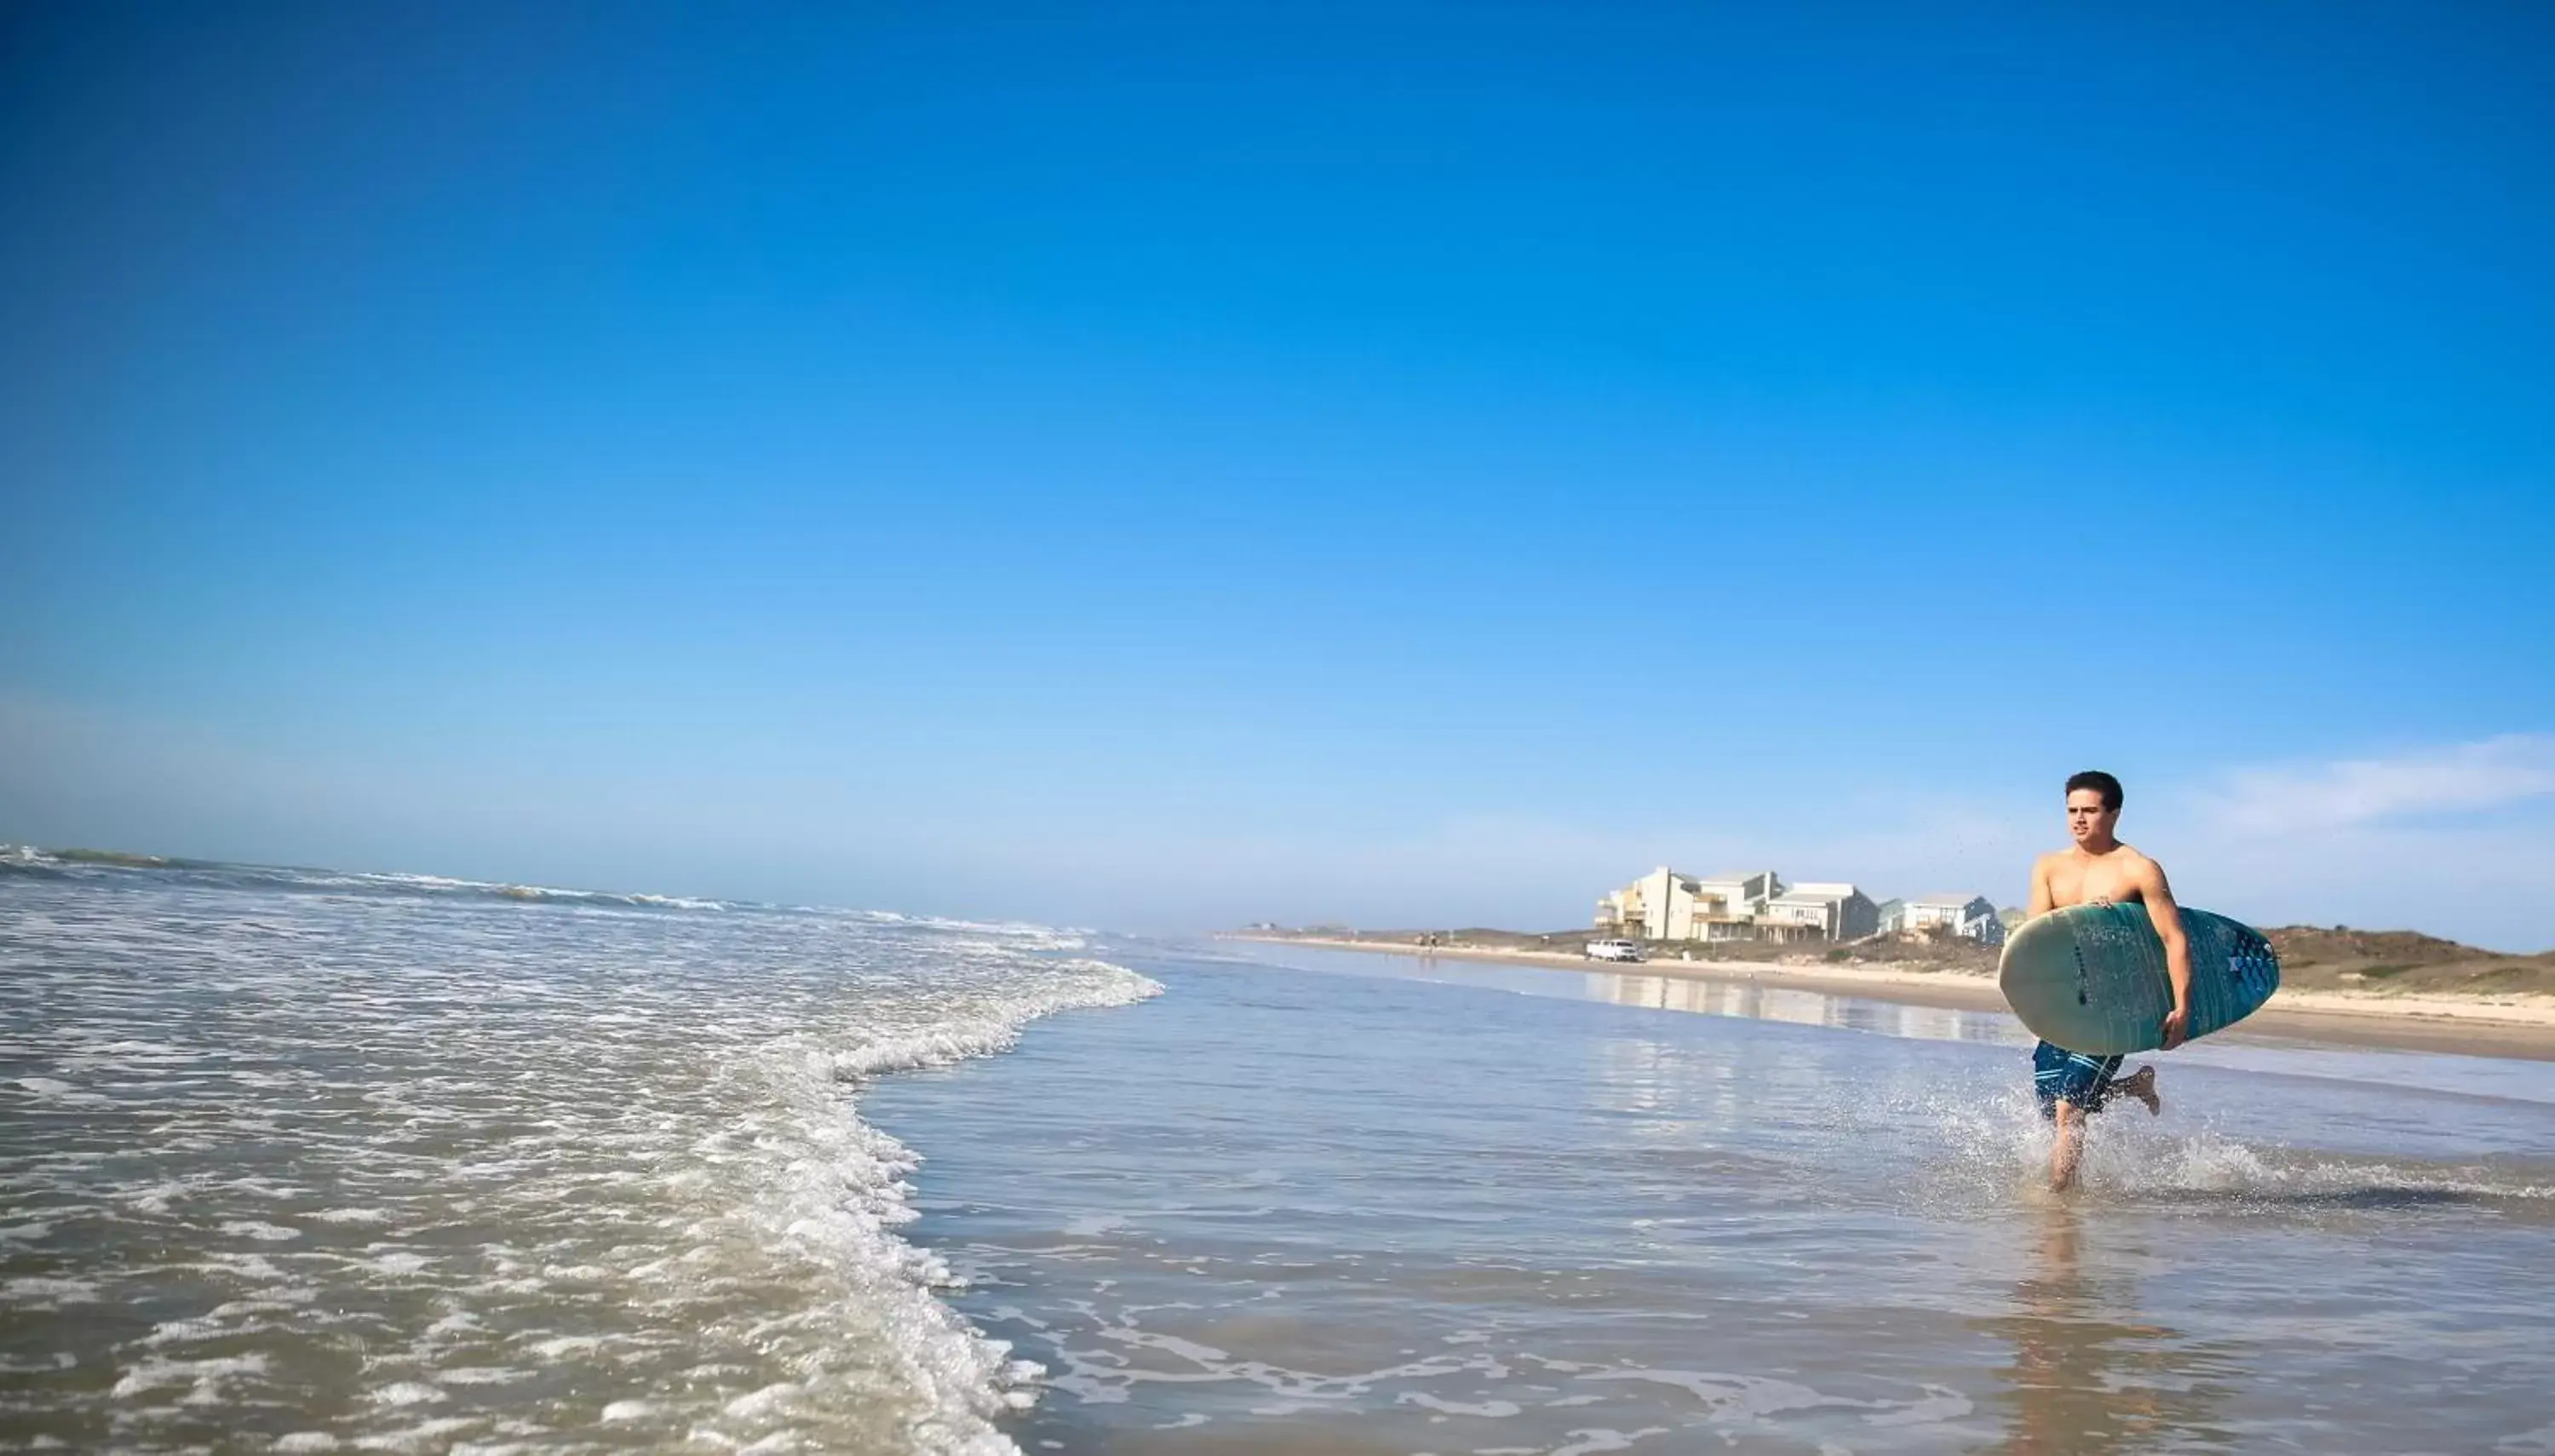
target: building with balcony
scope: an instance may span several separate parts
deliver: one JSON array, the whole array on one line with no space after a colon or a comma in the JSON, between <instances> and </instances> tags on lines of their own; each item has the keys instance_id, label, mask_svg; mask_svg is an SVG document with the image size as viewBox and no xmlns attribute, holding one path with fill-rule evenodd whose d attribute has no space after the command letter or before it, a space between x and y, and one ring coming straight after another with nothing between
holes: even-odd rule
<instances>
[{"instance_id":1,"label":"building with balcony","mask_svg":"<svg viewBox=\"0 0 2555 1456\"><path fill-rule=\"evenodd\" d=\"M1762 938L1785 940L1814 939L1840 941L1864 938L1880 931L1879 906L1855 885L1839 882L1804 882L1769 900L1757 917Z\"/></svg>"},{"instance_id":2,"label":"building with balcony","mask_svg":"<svg viewBox=\"0 0 2555 1456\"><path fill-rule=\"evenodd\" d=\"M1990 946L2002 946L2008 929L1996 906L1984 896L1945 893L1894 901L1884 909L1880 927L1884 932L1909 935L1942 934L1975 940Z\"/></svg>"},{"instance_id":3,"label":"building with balcony","mask_svg":"<svg viewBox=\"0 0 2555 1456\"><path fill-rule=\"evenodd\" d=\"M1654 941L1702 942L1756 938L1762 910L1784 890L1776 872L1763 871L1712 877L1693 877L1661 867L1599 900L1594 918L1594 927L1608 934Z\"/></svg>"}]
</instances>

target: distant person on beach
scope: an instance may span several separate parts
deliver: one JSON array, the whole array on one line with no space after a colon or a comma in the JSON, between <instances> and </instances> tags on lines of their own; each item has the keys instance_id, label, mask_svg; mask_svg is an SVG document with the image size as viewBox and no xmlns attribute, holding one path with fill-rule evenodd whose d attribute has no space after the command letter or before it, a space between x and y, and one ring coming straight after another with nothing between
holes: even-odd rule
<instances>
[{"instance_id":1,"label":"distant person on beach","mask_svg":"<svg viewBox=\"0 0 2555 1456\"><path fill-rule=\"evenodd\" d=\"M2028 916L2079 904L2142 903L2164 945L2174 1004L2162 1028L2162 1049L2171 1050L2184 1040L2188 1019L2191 976L2188 942L2164 873L2156 862L2116 838L2115 831L2124 799L2122 784L2109 773L2087 770L2067 780L2065 803L2072 847L2040 856L2033 867ZM2051 1189L2062 1192L2073 1184L2081 1158L2085 1119L2118 1093L2136 1098L2154 1115L2162 1111L2153 1066L2142 1066L2132 1077L2116 1081L2123 1056L2098 1057L2063 1048L2043 1039L2033 1050L2034 1088L2042 1116L2056 1127L2050 1165Z\"/></svg>"}]
</instances>

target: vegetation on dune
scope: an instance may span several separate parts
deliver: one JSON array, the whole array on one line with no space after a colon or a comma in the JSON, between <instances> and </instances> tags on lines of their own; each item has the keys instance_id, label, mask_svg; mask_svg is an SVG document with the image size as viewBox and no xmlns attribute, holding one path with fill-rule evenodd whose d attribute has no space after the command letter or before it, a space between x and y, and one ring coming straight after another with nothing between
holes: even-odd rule
<instances>
[{"instance_id":1,"label":"vegetation on dune","mask_svg":"<svg viewBox=\"0 0 2555 1456\"><path fill-rule=\"evenodd\" d=\"M2507 955L2409 930L2372 931L2348 927L2286 926L2264 931L2281 960L2284 986L2299 989L2355 990L2390 994L2555 994L2555 951L2529 955Z\"/></svg>"}]
</instances>

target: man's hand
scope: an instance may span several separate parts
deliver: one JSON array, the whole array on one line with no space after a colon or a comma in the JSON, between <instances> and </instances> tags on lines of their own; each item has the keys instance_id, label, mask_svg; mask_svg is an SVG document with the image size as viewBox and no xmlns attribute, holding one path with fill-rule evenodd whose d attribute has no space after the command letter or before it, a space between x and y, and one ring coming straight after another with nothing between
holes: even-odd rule
<instances>
[{"instance_id":1,"label":"man's hand","mask_svg":"<svg viewBox=\"0 0 2555 1456\"><path fill-rule=\"evenodd\" d=\"M2188 1007L2177 1006L2167 1014L2162 1023L2162 1050L2171 1050L2183 1043L2187 1036Z\"/></svg>"}]
</instances>

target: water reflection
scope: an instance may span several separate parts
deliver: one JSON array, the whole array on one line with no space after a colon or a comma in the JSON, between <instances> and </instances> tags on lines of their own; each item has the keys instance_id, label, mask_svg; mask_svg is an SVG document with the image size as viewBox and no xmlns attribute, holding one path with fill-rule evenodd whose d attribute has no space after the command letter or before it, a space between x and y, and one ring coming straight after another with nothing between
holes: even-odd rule
<instances>
[{"instance_id":1,"label":"water reflection","mask_svg":"<svg viewBox=\"0 0 2555 1456\"><path fill-rule=\"evenodd\" d=\"M1795 988L1762 986L1751 982L1595 971L1584 973L1588 997L1626 1006L1851 1030L1917 1039L2028 1044L2029 1037L2004 1013L1968 1011L1874 1001Z\"/></svg>"},{"instance_id":2,"label":"water reflection","mask_svg":"<svg viewBox=\"0 0 2555 1456\"><path fill-rule=\"evenodd\" d=\"M1616 1036L1597 1043L1590 1092L1596 1106L1639 1119L1616 1130L1628 1140L1682 1146L1714 1131L1739 1126L1745 1117L1745 1098L1764 1095L1772 1088L1767 1075L1780 1069L1749 1064L1726 1055L1697 1054L1695 1049L1645 1037Z\"/></svg>"},{"instance_id":3,"label":"water reflection","mask_svg":"<svg viewBox=\"0 0 2555 1456\"><path fill-rule=\"evenodd\" d=\"M2239 1372L2235 1361L2167 1326L2133 1322L2138 1298L2132 1279L2087 1273L2081 1257L2083 1215L2072 1205L2054 1202L2034 1211L2036 1244L2031 1272L2014 1285L2012 1314L1980 1322L1983 1330L2012 1344L2012 1361L1999 1372L2008 1385L2008 1425L1999 1450L2013 1456L2099 1456L2104 1453L2230 1446L2233 1437L2212 1419Z\"/></svg>"}]
</instances>

